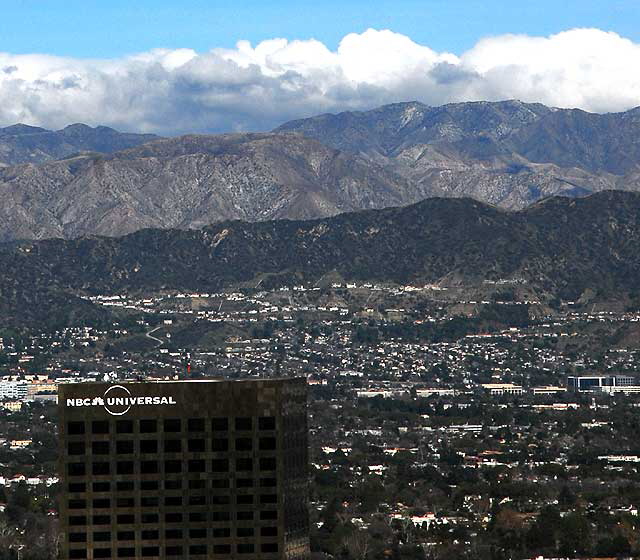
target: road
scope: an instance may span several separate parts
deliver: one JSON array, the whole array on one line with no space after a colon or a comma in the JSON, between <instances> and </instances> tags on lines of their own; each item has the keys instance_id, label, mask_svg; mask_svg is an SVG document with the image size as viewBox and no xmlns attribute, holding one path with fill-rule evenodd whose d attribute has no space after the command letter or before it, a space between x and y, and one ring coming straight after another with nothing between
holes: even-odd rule
<instances>
[{"instance_id":1,"label":"road","mask_svg":"<svg viewBox=\"0 0 640 560\"><path fill-rule=\"evenodd\" d=\"M146 337L147 337L153 340L157 343L156 347L161 347L164 343L164 341L158 338L153 336L152 333L153 333L163 327L159 326L146 333Z\"/></svg>"}]
</instances>

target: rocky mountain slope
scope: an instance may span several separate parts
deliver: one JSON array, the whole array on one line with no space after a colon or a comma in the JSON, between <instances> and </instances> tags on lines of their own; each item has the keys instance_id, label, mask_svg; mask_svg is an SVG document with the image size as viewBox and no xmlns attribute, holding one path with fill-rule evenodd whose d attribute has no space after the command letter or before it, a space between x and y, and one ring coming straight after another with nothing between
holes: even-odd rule
<instances>
[{"instance_id":1,"label":"rocky mountain slope","mask_svg":"<svg viewBox=\"0 0 640 560\"><path fill-rule=\"evenodd\" d=\"M319 218L344 212L411 204L429 197L469 197L507 209L522 209L540 199L557 195L578 197L609 189L640 191L640 108L619 114L600 115L511 101L462 103L433 108L416 102L390 105L371 111L325 115L284 124L273 133L187 136L160 140L148 135L121 134L108 128L74 125L56 132L21 125L0 129L0 160L15 164L0 168L0 241L16 239L71 238L93 234L119 236L144 228L195 228L233 218L248 221Z\"/></svg>"},{"instance_id":2,"label":"rocky mountain slope","mask_svg":"<svg viewBox=\"0 0 640 560\"><path fill-rule=\"evenodd\" d=\"M74 124L57 131L20 124L0 128L0 167L23 163L40 163L65 157L79 152L90 151L109 153L129 148L159 138L151 134L142 134L122 133L108 127L101 126L93 128L83 124Z\"/></svg>"},{"instance_id":3,"label":"rocky mountain slope","mask_svg":"<svg viewBox=\"0 0 640 560\"><path fill-rule=\"evenodd\" d=\"M376 208L409 203L419 199L419 194L407 181L387 170L358 157L329 148L313 140L290 134L238 134L214 136L190 136L156 141L110 155L87 154L38 165L26 164L0 169L0 240L58 237L71 238L90 234L121 235L144 228L192 228L227 219L255 221L286 217L301 219L366 208Z\"/></svg>"},{"instance_id":4,"label":"rocky mountain slope","mask_svg":"<svg viewBox=\"0 0 640 560\"><path fill-rule=\"evenodd\" d=\"M640 272L640 194L606 191L582 199L552 198L519 212L509 212L469 199L429 199L407 207L349 213L319 220L299 221L282 220L253 223L230 221L196 230L144 230L119 238L93 237L71 240L49 240L8 244L0 248L0 299L4 323L36 321L43 316L59 316L61 322L89 313L87 301L77 302L80 295L165 290L211 291L261 281L266 285L320 282L328 277L365 281L454 285L479 283L485 280L521 279L543 297L580 298L585 292L608 298L623 298L625 294L638 291Z\"/></svg>"},{"instance_id":5,"label":"rocky mountain slope","mask_svg":"<svg viewBox=\"0 0 640 560\"><path fill-rule=\"evenodd\" d=\"M412 182L424 196L467 196L512 209L522 208L541 198L559 194L578 196L605 189L637 190L640 186L640 108L617 114L593 114L578 110L554 109L538 104L527 104L517 101L460 103L434 107L415 102L388 105L371 111L330 114L289 122L275 130L279 132L297 132L339 149L363 156L389 168Z\"/></svg>"}]
</instances>

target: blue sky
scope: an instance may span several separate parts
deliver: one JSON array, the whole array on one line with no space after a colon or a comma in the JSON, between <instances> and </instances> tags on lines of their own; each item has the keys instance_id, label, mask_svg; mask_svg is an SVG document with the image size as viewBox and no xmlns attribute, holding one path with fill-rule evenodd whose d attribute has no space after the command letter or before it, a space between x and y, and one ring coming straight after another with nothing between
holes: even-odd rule
<instances>
[{"instance_id":1,"label":"blue sky","mask_svg":"<svg viewBox=\"0 0 640 560\"><path fill-rule=\"evenodd\" d=\"M640 105L640 0L226 0L0 0L0 127L18 122L58 129L75 122L163 134L268 130L286 121L327 112L370 109L384 104L415 100L431 105L468 101L494 101L511 99L602 113L626 110Z\"/></svg>"},{"instance_id":2,"label":"blue sky","mask_svg":"<svg viewBox=\"0 0 640 560\"><path fill-rule=\"evenodd\" d=\"M640 2L636 0L394 0L264 0L258 1L150 0L0 0L0 51L18 54L43 53L77 57L117 57L158 47L174 48L187 47L203 53L214 47L231 47L240 39L247 39L254 43L273 37L318 39L333 50L344 35L351 32L361 32L368 28L392 29L434 49L459 54L470 48L482 37L510 33L523 33L531 35L547 35L575 27L593 27L614 32L640 43Z\"/></svg>"}]
</instances>

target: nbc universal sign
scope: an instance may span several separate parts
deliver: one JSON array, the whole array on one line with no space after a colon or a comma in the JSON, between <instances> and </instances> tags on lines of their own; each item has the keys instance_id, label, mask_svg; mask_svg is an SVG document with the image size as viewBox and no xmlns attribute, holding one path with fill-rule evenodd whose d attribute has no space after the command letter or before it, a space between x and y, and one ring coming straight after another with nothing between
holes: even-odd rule
<instances>
[{"instance_id":1,"label":"nbc universal sign","mask_svg":"<svg viewBox=\"0 0 640 560\"><path fill-rule=\"evenodd\" d=\"M103 396L88 397L82 398L67 398L65 402L67 407L71 408L88 407L103 407L110 415L119 416L126 414L133 407L156 405L176 405L177 403L173 396L133 396L127 387L120 385L112 385L105 390Z\"/></svg>"}]
</instances>

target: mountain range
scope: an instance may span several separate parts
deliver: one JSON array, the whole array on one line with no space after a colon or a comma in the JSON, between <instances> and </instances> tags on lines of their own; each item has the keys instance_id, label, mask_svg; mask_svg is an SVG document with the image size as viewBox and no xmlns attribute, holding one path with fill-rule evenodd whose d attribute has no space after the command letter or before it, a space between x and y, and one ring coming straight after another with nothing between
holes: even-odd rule
<instances>
[{"instance_id":1,"label":"mountain range","mask_svg":"<svg viewBox=\"0 0 640 560\"><path fill-rule=\"evenodd\" d=\"M578 197L609 189L636 191L640 188L640 109L604 115L512 101L460 103L434 107L415 102L387 105L371 111L324 115L285 123L270 133L195 135L170 138L121 133L105 127L92 128L77 124L56 132L17 124L0 131L0 242L16 239L73 238L89 235L121 236L144 228L196 228L226 220L314 219L359 210L409 205L430 197L470 197L505 209L520 210L539 200L556 195Z\"/></svg>"},{"instance_id":2,"label":"mountain range","mask_svg":"<svg viewBox=\"0 0 640 560\"><path fill-rule=\"evenodd\" d=\"M53 239L0 245L0 312L4 324L67 323L104 313L81 297L89 294L136 293L155 291L216 291L223 288L260 285L270 287L303 282L317 284L330 279L456 286L470 286L505 279L524 283L542 301L558 296L572 301L581 298L619 299L638 296L640 229L640 193L606 191L583 198L553 197L520 211L507 211L470 199L431 198L410 206L348 213L324 219L300 221L284 220L256 222L228 221L195 230L146 229L118 238L97 236L71 240Z\"/></svg>"}]
</instances>

